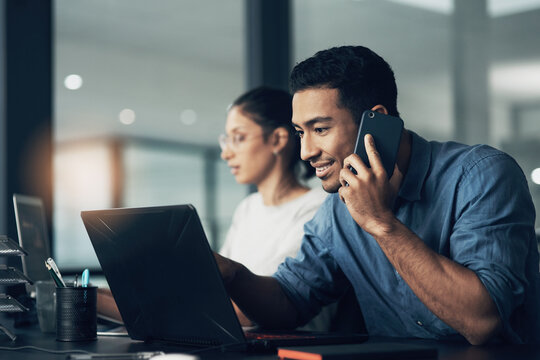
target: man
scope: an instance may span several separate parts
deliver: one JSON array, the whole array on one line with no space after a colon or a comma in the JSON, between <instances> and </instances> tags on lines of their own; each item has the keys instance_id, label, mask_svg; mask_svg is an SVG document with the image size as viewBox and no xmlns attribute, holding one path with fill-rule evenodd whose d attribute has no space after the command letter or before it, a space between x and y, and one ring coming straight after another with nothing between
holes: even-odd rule
<instances>
[{"instance_id":1,"label":"man","mask_svg":"<svg viewBox=\"0 0 540 360\"><path fill-rule=\"evenodd\" d=\"M222 274L231 296L249 318L266 327L294 327L315 315L323 305L335 301L352 285L362 309L367 330L372 335L430 338L437 339L462 336L472 344L482 344L496 337L515 343L536 341L538 337L538 254L534 231L535 212L524 176L516 162L507 155L488 146L467 146L455 143L428 142L411 131L404 130L394 171L389 180L382 165L372 137L367 134L365 142L371 168L366 166L353 152L360 116L365 109L397 116L397 91L393 71L384 60L367 48L358 46L333 48L318 53L299 64L292 71L290 83L293 94L293 123L301 139L301 157L315 168L324 189L331 194L312 220L306 224L302 246L296 258L286 260L272 277L257 277L242 265L216 255Z\"/></svg>"}]
</instances>

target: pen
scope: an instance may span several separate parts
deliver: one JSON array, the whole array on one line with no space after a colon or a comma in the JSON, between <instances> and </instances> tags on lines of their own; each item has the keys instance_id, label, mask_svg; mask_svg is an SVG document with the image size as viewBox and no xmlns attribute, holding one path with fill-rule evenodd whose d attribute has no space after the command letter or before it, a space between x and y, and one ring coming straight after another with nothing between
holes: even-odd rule
<instances>
[{"instance_id":1,"label":"pen","mask_svg":"<svg viewBox=\"0 0 540 360\"><path fill-rule=\"evenodd\" d=\"M83 287L87 287L89 282L89 270L85 268L82 274L81 281L81 286Z\"/></svg>"},{"instance_id":2,"label":"pen","mask_svg":"<svg viewBox=\"0 0 540 360\"><path fill-rule=\"evenodd\" d=\"M64 287L64 285L57 275L54 271L52 267L46 262L45 261L45 265L50 274L52 278L55 283L56 287Z\"/></svg>"},{"instance_id":3,"label":"pen","mask_svg":"<svg viewBox=\"0 0 540 360\"><path fill-rule=\"evenodd\" d=\"M52 258L48 258L45 262L47 268L51 274L52 277L58 287L64 287L66 286L64 280L63 280L58 268L56 264Z\"/></svg>"},{"instance_id":4,"label":"pen","mask_svg":"<svg viewBox=\"0 0 540 360\"><path fill-rule=\"evenodd\" d=\"M155 352L145 352L129 353L107 354L72 354L68 356L68 359L73 360L92 360L96 359L119 360L139 360L150 359L157 355L163 355L164 353L160 351Z\"/></svg>"}]
</instances>

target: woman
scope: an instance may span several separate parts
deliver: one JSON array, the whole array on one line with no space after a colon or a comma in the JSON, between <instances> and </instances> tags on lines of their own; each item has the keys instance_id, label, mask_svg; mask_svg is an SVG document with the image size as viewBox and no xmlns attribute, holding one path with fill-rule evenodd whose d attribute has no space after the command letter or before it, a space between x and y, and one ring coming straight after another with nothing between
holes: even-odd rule
<instances>
[{"instance_id":1,"label":"woman","mask_svg":"<svg viewBox=\"0 0 540 360\"><path fill-rule=\"evenodd\" d=\"M314 168L300 159L300 142L291 123L292 113L292 98L286 91L261 87L244 94L235 100L228 111L226 123L226 135L220 136L221 156L229 166L238 184L253 184L258 190L244 199L235 210L233 220L220 254L243 264L258 275L271 275L276 271L279 264L288 256L294 257L299 249L303 235L303 224L311 219L326 197L326 193L320 188L311 190L301 182L301 178L306 179L314 175ZM109 291L103 291L98 298L100 313L119 320L119 314ZM309 328L314 329L327 330L329 312L325 311ZM235 307L242 325L250 325L250 321Z\"/></svg>"},{"instance_id":2,"label":"woman","mask_svg":"<svg viewBox=\"0 0 540 360\"><path fill-rule=\"evenodd\" d=\"M234 101L228 112L226 123L226 135L220 136L221 156L227 163L239 184L253 184L258 191L246 197L238 206L233 216L233 220L220 254L243 264L254 273L261 275L271 275L276 271L279 264L288 256L294 257L300 246L303 235L303 224L311 219L327 195L319 188L311 190L301 182L300 178L306 179L314 175L314 168L300 159L300 142L291 123L292 113L292 100L290 95L285 91L263 87L259 87L244 94ZM250 322L236 309L242 324L247 326Z\"/></svg>"}]
</instances>

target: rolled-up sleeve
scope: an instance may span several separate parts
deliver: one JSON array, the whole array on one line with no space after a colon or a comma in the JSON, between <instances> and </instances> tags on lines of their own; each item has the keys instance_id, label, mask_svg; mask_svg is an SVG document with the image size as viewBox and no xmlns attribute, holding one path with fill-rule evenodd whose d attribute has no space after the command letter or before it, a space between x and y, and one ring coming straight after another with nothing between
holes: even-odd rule
<instances>
[{"instance_id":1,"label":"rolled-up sleeve","mask_svg":"<svg viewBox=\"0 0 540 360\"><path fill-rule=\"evenodd\" d=\"M520 336L513 328L511 319L515 310L524 303L530 272L535 270L526 268L526 264L532 264L525 259L535 253L530 249L537 244L534 235L535 211L525 178L521 170L512 158L504 154L499 153L482 158L467 168L458 188L455 224L450 243L450 251L452 259L475 272L486 288L498 309L503 326L503 336L514 342L520 342Z\"/></svg>"}]
</instances>

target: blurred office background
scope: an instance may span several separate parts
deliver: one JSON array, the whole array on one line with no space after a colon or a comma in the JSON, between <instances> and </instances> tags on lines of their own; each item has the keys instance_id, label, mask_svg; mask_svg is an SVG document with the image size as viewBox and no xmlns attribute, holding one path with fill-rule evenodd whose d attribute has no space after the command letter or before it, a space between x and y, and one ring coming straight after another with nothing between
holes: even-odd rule
<instances>
[{"instance_id":1,"label":"blurred office background","mask_svg":"<svg viewBox=\"0 0 540 360\"><path fill-rule=\"evenodd\" d=\"M154 0L57 0L52 2L52 105L51 200L53 251L58 263L65 268L97 267L97 261L79 216L80 210L124 206L144 206L186 203L194 204L202 218L212 246L217 249L222 243L236 205L249 192L247 187L236 184L225 163L220 159L217 138L224 128L227 107L232 100L250 87L267 81L273 70L279 72L278 86L286 86L287 73L294 64L325 48L342 45L365 45L383 56L394 68L398 85L398 107L407 127L429 139L489 144L508 152L516 158L526 174L537 209L540 203L540 174L533 178L534 170L540 167L540 6L539 0ZM286 57L286 65L266 64L276 53Z\"/></svg>"}]
</instances>

